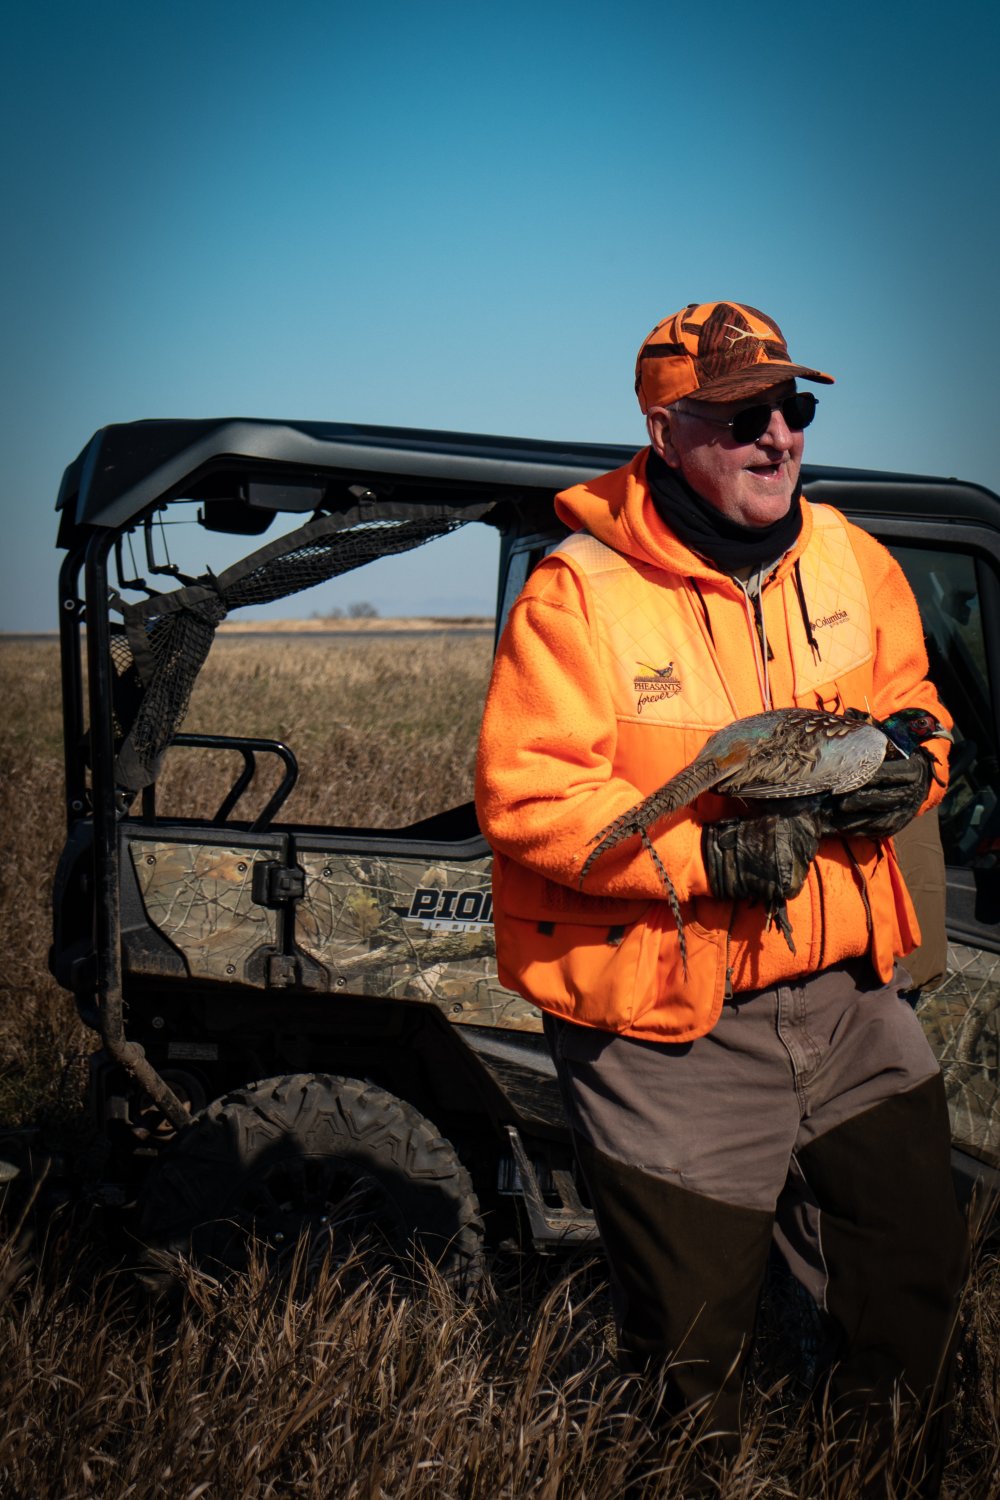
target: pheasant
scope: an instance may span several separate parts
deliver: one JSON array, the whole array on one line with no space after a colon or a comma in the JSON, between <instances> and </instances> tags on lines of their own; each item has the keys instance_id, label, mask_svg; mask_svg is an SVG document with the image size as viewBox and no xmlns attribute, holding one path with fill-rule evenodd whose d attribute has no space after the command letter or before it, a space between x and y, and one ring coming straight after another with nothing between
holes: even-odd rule
<instances>
[{"instance_id":1,"label":"pheasant","mask_svg":"<svg viewBox=\"0 0 1000 1500\"><path fill-rule=\"evenodd\" d=\"M711 735L695 759L656 791L617 818L597 834L580 873L580 887L596 859L632 835L638 835L648 851L665 887L677 925L686 969L686 948L678 898L668 873L648 834L651 825L689 805L702 793L710 790L750 800L807 799L800 806L821 808L831 797L863 787L874 777L887 756L907 758L926 739L952 736L929 711L917 708L902 709L880 723L854 709L843 716L806 708L785 708L744 717ZM770 912L794 952L787 914L782 901Z\"/></svg>"}]
</instances>

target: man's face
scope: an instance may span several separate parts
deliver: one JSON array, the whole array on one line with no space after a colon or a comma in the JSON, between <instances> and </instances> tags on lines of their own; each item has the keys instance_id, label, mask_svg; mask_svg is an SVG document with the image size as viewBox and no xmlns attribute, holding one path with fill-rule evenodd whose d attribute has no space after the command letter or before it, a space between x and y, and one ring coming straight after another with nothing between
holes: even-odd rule
<instances>
[{"instance_id":1,"label":"man's face","mask_svg":"<svg viewBox=\"0 0 1000 1500\"><path fill-rule=\"evenodd\" d=\"M678 470L696 492L729 519L745 525L765 526L786 515L798 479L804 445L803 433L790 431L778 407L772 410L768 427L759 439L749 444L737 444L729 427L717 425L746 407L775 404L796 391L792 380L745 399L728 403L703 403L688 397L669 408L654 408L649 412L648 425L652 445L668 465Z\"/></svg>"}]
</instances>

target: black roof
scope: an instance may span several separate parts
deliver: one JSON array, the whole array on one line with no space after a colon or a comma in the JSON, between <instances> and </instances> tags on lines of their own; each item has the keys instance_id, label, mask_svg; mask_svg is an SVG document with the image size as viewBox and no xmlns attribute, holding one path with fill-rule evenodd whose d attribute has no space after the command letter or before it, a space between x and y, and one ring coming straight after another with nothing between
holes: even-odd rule
<instances>
[{"instance_id":1,"label":"black roof","mask_svg":"<svg viewBox=\"0 0 1000 1500\"><path fill-rule=\"evenodd\" d=\"M101 428L64 473L56 506L63 513L59 545L72 546L90 529L122 529L151 507L174 500L224 500L271 510L309 510L321 502L328 487L384 478L398 497L411 490L447 489L452 500L482 501L485 489L499 498L528 491L554 492L628 462L637 448L629 445L582 443L355 424L234 418L140 421ZM1000 530L1000 498L984 488L951 479L805 465L802 478L813 498L835 501L845 510L863 512L871 508L873 487L878 486L878 510L900 514L956 516Z\"/></svg>"}]
</instances>

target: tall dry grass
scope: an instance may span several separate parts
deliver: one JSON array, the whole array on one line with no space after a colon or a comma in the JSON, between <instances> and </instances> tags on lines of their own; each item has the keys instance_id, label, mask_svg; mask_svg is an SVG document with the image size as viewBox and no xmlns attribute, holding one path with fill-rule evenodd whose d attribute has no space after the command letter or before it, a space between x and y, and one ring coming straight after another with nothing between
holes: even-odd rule
<instances>
[{"instance_id":1,"label":"tall dry grass","mask_svg":"<svg viewBox=\"0 0 1000 1500\"><path fill-rule=\"evenodd\" d=\"M366 1282L357 1266L322 1271L317 1280L276 1286L257 1265L225 1291L191 1268L181 1303L169 1309L143 1301L129 1271L133 1250L114 1213L76 1185L87 1176L87 1133L82 1110L82 1060L94 1041L45 971L51 876L63 835L56 648L0 644L0 804L5 835L0 852L4 964L0 1034L0 1129L32 1130L38 1162L53 1155L52 1173L32 1202L13 1185L0 1212L0 1497L96 1497L343 1497L348 1500L608 1499L625 1495L688 1496L702 1469L697 1444L684 1434L666 1435L651 1393L644 1408L616 1375L609 1309L599 1269L498 1261L471 1301L461 1303L431 1275L426 1286ZM327 645L232 641L216 647L199 684L185 728L283 737L299 752L304 771L288 817L321 823L400 824L467 798L489 650L486 640L455 639ZM807 1324L779 1280L765 1303L742 1450L726 1470L710 1474L709 1492L739 1500L859 1493L851 1454L833 1445L811 1446L805 1382ZM1000 1494L1000 1267L996 1253L982 1250L968 1280L947 1481L951 1495L981 1500ZM167 797L211 811L226 789L230 770L201 756L171 770ZM889 1455L895 1462L913 1453L913 1434L901 1434ZM71 1170L56 1182L60 1158Z\"/></svg>"},{"instance_id":2,"label":"tall dry grass","mask_svg":"<svg viewBox=\"0 0 1000 1500\"><path fill-rule=\"evenodd\" d=\"M51 936L51 891L53 874L65 834L64 787L58 650L54 643L26 645L2 643L0 651L0 949L0 1128L43 1122L53 1123L62 1112L62 1096L79 1099L79 1057L93 1047L91 1036L79 1022L67 996L48 975L46 958Z\"/></svg>"},{"instance_id":3,"label":"tall dry grass","mask_svg":"<svg viewBox=\"0 0 1000 1500\"><path fill-rule=\"evenodd\" d=\"M367 1282L352 1265L322 1270L305 1288L292 1277L279 1294L258 1263L224 1291L191 1268L180 1310L168 1311L140 1302L126 1274L101 1257L101 1229L79 1217L53 1223L37 1261L14 1275L0 1314L0 1396L6 1416L0 1432L0 1492L7 1496L116 1497L342 1497L346 1500L516 1500L613 1500L622 1495L677 1500L694 1492L744 1500L772 1497L854 1500L869 1469L909 1463L920 1437L903 1427L890 1446L857 1452L841 1444L814 1442L802 1384L788 1373L789 1350L771 1321L748 1402L745 1435L738 1454L721 1469L686 1431L668 1432L656 1409L656 1390L641 1399L615 1372L607 1305L593 1272L489 1282L465 1304L432 1275L419 1291L386 1280ZM994 1495L998 1456L996 1266L982 1259L969 1293L980 1300L975 1361L969 1366L969 1338L948 1465L948 1494L982 1500ZM877 1493L905 1497L915 1493L898 1477Z\"/></svg>"},{"instance_id":4,"label":"tall dry grass","mask_svg":"<svg viewBox=\"0 0 1000 1500\"><path fill-rule=\"evenodd\" d=\"M398 828L471 797L476 742L491 661L490 635L410 635L387 640L375 634L365 638L218 639L199 678L183 728L192 732L254 735L287 742L300 761L299 783L279 816L292 822ZM218 806L239 764L232 754L174 750L169 758L162 792L163 808L190 808L193 792L206 815ZM260 757L260 788L246 805L259 806L279 778L275 759Z\"/></svg>"}]
</instances>

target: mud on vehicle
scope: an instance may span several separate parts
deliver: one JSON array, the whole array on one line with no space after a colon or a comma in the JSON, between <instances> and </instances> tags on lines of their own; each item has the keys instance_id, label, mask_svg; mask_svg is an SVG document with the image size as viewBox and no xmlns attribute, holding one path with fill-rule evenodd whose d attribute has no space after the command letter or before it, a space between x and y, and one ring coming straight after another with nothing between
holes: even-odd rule
<instances>
[{"instance_id":1,"label":"mud on vehicle","mask_svg":"<svg viewBox=\"0 0 1000 1500\"><path fill-rule=\"evenodd\" d=\"M448 1269L474 1267L485 1239L549 1249L591 1243L597 1234L577 1176L539 1012L496 979L488 851L468 800L398 829L304 824L281 816L299 773L294 745L254 736L184 733L185 709L218 627L232 610L275 602L384 557L425 545L428 571L445 536L470 524L496 540L498 628L531 569L565 535L551 507L554 492L629 460L632 449L333 424L208 420L143 422L103 428L66 472L59 497L60 608L68 833L55 884L52 971L102 1040L91 1067L90 1104L105 1146L105 1190L137 1204L138 1236L149 1245L233 1264L248 1228L277 1249L308 1228L328 1250L368 1243L396 1255L423 1250ZM957 724L952 779L939 821L947 869L947 962L916 967L913 1001L943 1066L952 1115L955 1171L963 1189L1000 1180L1000 498L959 481L805 467L808 495L835 503L894 551L920 601L933 676ZM157 790L170 757L218 754L230 752L237 772L213 816L159 809ZM227 541L231 562L184 572L163 546L180 518L205 545ZM267 794L256 794L265 762L275 770Z\"/></svg>"}]
</instances>

